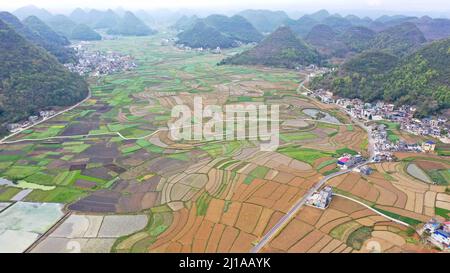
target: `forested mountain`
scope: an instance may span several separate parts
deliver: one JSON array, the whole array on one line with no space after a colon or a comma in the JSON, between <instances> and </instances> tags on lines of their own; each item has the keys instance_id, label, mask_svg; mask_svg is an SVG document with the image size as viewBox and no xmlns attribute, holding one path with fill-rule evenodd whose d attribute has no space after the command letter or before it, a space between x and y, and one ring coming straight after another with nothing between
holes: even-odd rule
<instances>
[{"instance_id":1,"label":"forested mountain","mask_svg":"<svg viewBox=\"0 0 450 273\"><path fill-rule=\"evenodd\" d=\"M186 45L193 48L201 48L199 47L215 49L216 47L227 48L237 46L236 42L228 36L223 34L213 27L208 25L204 21L199 21L192 27L178 34L178 43Z\"/></svg>"},{"instance_id":2,"label":"forested mountain","mask_svg":"<svg viewBox=\"0 0 450 273\"><path fill-rule=\"evenodd\" d=\"M309 44L313 46L322 56L326 58L337 57L344 58L349 51L349 49L347 46L340 38L337 32L327 25L323 24L320 24L313 27L309 34L305 37L305 41Z\"/></svg>"},{"instance_id":3,"label":"forested mountain","mask_svg":"<svg viewBox=\"0 0 450 273\"><path fill-rule=\"evenodd\" d=\"M367 17L361 18L355 15L349 15L345 16L345 19L349 21L353 26L358 26L369 27L373 21L371 18Z\"/></svg>"},{"instance_id":4,"label":"forested mountain","mask_svg":"<svg viewBox=\"0 0 450 273\"><path fill-rule=\"evenodd\" d=\"M142 36L151 35L156 33L156 31L151 29L143 22L131 12L126 11L122 18L121 18L116 26L108 30L109 34L129 36Z\"/></svg>"},{"instance_id":5,"label":"forested mountain","mask_svg":"<svg viewBox=\"0 0 450 273\"><path fill-rule=\"evenodd\" d=\"M402 15L393 15L391 16L387 15L383 15L374 20L376 21L374 22L379 22L385 24L385 23L389 23L395 21L403 20L409 17Z\"/></svg>"},{"instance_id":6,"label":"forested mountain","mask_svg":"<svg viewBox=\"0 0 450 273\"><path fill-rule=\"evenodd\" d=\"M36 16L29 16L23 20L23 24L24 24L29 28L34 31L42 37L48 41L51 41L56 44L61 46L65 46L70 45L70 41L64 36L57 33Z\"/></svg>"},{"instance_id":7,"label":"forested mountain","mask_svg":"<svg viewBox=\"0 0 450 273\"><path fill-rule=\"evenodd\" d=\"M110 9L103 11L94 9L87 11L77 7L70 15L70 19L77 24L81 24L91 28L98 29L107 29L107 34L130 36L140 36L151 35L157 32L146 25L140 18L130 11L125 11L119 15L114 11ZM141 16L151 20L149 15L143 11L139 11Z\"/></svg>"},{"instance_id":8,"label":"forested mountain","mask_svg":"<svg viewBox=\"0 0 450 273\"><path fill-rule=\"evenodd\" d=\"M70 45L70 41L66 37L61 35L57 33L42 21L38 18L34 16L31 16L26 18L23 22L25 25L46 41L48 45L44 47L52 54L62 63L76 62L77 58L75 52L72 48L67 46Z\"/></svg>"},{"instance_id":9,"label":"forested mountain","mask_svg":"<svg viewBox=\"0 0 450 273\"><path fill-rule=\"evenodd\" d=\"M244 17L248 21L260 32L264 33L268 33L272 32L282 25L283 25L285 21L289 19L288 15L283 11L258 10L245 10L236 14Z\"/></svg>"},{"instance_id":10,"label":"forested mountain","mask_svg":"<svg viewBox=\"0 0 450 273\"><path fill-rule=\"evenodd\" d=\"M113 10L109 9L100 16L98 21L96 21L94 26L93 27L97 29L108 29L117 27L121 19L120 18Z\"/></svg>"},{"instance_id":11,"label":"forested mountain","mask_svg":"<svg viewBox=\"0 0 450 273\"><path fill-rule=\"evenodd\" d=\"M229 17L221 15L211 15L203 19L197 19L194 25L190 27L178 34L178 43L187 45L191 47L216 48L216 47L227 48L237 46L239 42L246 43L255 42L259 42L263 37L246 19L241 16L235 16Z\"/></svg>"},{"instance_id":12,"label":"forested mountain","mask_svg":"<svg viewBox=\"0 0 450 273\"><path fill-rule=\"evenodd\" d=\"M98 40L100 36L92 29L106 29L108 34L114 35L135 36L143 36L155 34L156 31L147 26L141 19L131 12L125 11L120 15L115 11L109 9L105 11L95 10L86 11L77 7L70 15L70 18L60 15L56 18L49 20L49 24L55 29L66 34L66 35L72 39L94 40ZM146 16L150 21L150 16L144 12ZM142 10L140 14L145 17ZM62 24L64 27L58 26Z\"/></svg>"},{"instance_id":13,"label":"forested mountain","mask_svg":"<svg viewBox=\"0 0 450 273\"><path fill-rule=\"evenodd\" d=\"M450 108L450 39L447 39L434 42L422 48L413 54L402 60L389 76L386 82L386 90L383 94L387 100L403 103L416 104L419 106L418 113L423 116L441 109Z\"/></svg>"},{"instance_id":14,"label":"forested mountain","mask_svg":"<svg viewBox=\"0 0 450 273\"><path fill-rule=\"evenodd\" d=\"M352 23L348 20L342 17L335 15L327 17L320 22L332 28L336 31L341 33L352 27Z\"/></svg>"},{"instance_id":15,"label":"forested mountain","mask_svg":"<svg viewBox=\"0 0 450 273\"><path fill-rule=\"evenodd\" d=\"M372 30L368 28L361 26L356 26L350 28L343 33L340 38L344 43L348 46L349 50L356 52L361 52L369 48L372 41L375 37L376 33Z\"/></svg>"},{"instance_id":16,"label":"forested mountain","mask_svg":"<svg viewBox=\"0 0 450 273\"><path fill-rule=\"evenodd\" d=\"M382 50L394 55L399 56L403 56L411 53L422 45L426 40L422 32L412 23L402 23L402 24L391 27L381 32L377 33L374 39L371 43L370 48L376 50Z\"/></svg>"},{"instance_id":17,"label":"forested mountain","mask_svg":"<svg viewBox=\"0 0 450 273\"><path fill-rule=\"evenodd\" d=\"M73 10L69 17L71 20L78 24L84 24L92 28L94 27L99 20L101 20L106 12L94 9L87 11L84 10L80 8L76 8L78 9Z\"/></svg>"},{"instance_id":18,"label":"forested mountain","mask_svg":"<svg viewBox=\"0 0 450 273\"><path fill-rule=\"evenodd\" d=\"M83 23L85 24L89 22L91 20L89 20L87 12L80 8L77 8L71 12L69 16L70 20L71 20L78 23Z\"/></svg>"},{"instance_id":19,"label":"forested mountain","mask_svg":"<svg viewBox=\"0 0 450 273\"><path fill-rule=\"evenodd\" d=\"M298 35L302 37L306 37L316 25L326 25L332 28L335 32L339 33L343 33L349 29L353 26L368 26L372 23L371 19L366 17L362 19L354 15L350 15L345 17L342 17L338 15L330 15L327 11L323 10L310 15L305 15L296 20L290 19L284 22L288 26Z\"/></svg>"},{"instance_id":20,"label":"forested mountain","mask_svg":"<svg viewBox=\"0 0 450 273\"><path fill-rule=\"evenodd\" d=\"M325 59L336 58L345 58L355 53L359 53L368 50L383 51L390 54L398 56L404 56L413 52L422 46L426 40L420 30L413 23L404 23L392 27L377 33L365 27L349 27L346 31L342 32L336 30L330 26L324 24L320 24L313 27L310 32L305 38L305 41L311 45L321 53Z\"/></svg>"},{"instance_id":21,"label":"forested mountain","mask_svg":"<svg viewBox=\"0 0 450 273\"><path fill-rule=\"evenodd\" d=\"M61 37L54 38L56 37L50 33L54 32L47 26L41 20L36 17L27 20L28 24L33 28L31 28L27 25L23 23L16 17L10 13L6 12L0 12L0 19L6 23L20 35L32 43L38 46L43 48L49 52L57 58L60 62L65 63L75 61L75 56L74 51L70 49L65 47L61 42Z\"/></svg>"},{"instance_id":22,"label":"forested mountain","mask_svg":"<svg viewBox=\"0 0 450 273\"><path fill-rule=\"evenodd\" d=\"M319 55L302 41L297 38L290 28L286 27L281 27L265 38L263 41L253 48L240 54L233 56L222 61L220 64L249 65L261 65L288 68L295 68L299 66L319 63Z\"/></svg>"},{"instance_id":23,"label":"forested mountain","mask_svg":"<svg viewBox=\"0 0 450 273\"><path fill-rule=\"evenodd\" d=\"M151 26L152 25L157 23L159 22L156 22L152 15L151 15L147 12L143 10L139 10L134 13L140 20L141 20L145 23Z\"/></svg>"},{"instance_id":24,"label":"forested mountain","mask_svg":"<svg viewBox=\"0 0 450 273\"><path fill-rule=\"evenodd\" d=\"M6 23L0 20L0 122L3 133L5 124L21 120L38 111L53 106L66 106L71 105L83 99L88 94L88 88L83 78L76 74L71 73L52 56L43 49L34 45L16 32Z\"/></svg>"},{"instance_id":25,"label":"forested mountain","mask_svg":"<svg viewBox=\"0 0 450 273\"><path fill-rule=\"evenodd\" d=\"M420 31L424 34L425 38L429 41L444 39L450 37L450 19L440 18L432 18L428 16L419 17L409 17L400 15L392 16L388 16L384 15L386 16L382 16L371 23L368 27L375 31L382 31L394 26L396 26L405 23L412 23L417 26Z\"/></svg>"},{"instance_id":26,"label":"forested mountain","mask_svg":"<svg viewBox=\"0 0 450 273\"><path fill-rule=\"evenodd\" d=\"M80 24L76 26L75 27L71 33L71 39L75 40L90 41L100 40L102 39L101 35L96 32L93 30L88 26L84 24Z\"/></svg>"},{"instance_id":27,"label":"forested mountain","mask_svg":"<svg viewBox=\"0 0 450 273\"><path fill-rule=\"evenodd\" d=\"M72 40L82 40L87 41L96 40L100 40L101 36L91 28L84 24L78 24L73 21L65 15L55 15L49 20L47 22L50 27L58 33Z\"/></svg>"},{"instance_id":28,"label":"forested mountain","mask_svg":"<svg viewBox=\"0 0 450 273\"><path fill-rule=\"evenodd\" d=\"M413 24L420 30L427 41L433 41L450 37L450 19L440 18L432 18L427 16L419 17L405 16L401 15L389 16L385 15L373 20L367 17L361 18L355 15L348 15L344 17L337 14L332 15L325 10L322 10L315 13L303 16L297 20L287 19L284 22L285 25L290 27L296 34L303 38L310 33L313 28L320 24L324 24L330 26L336 33L343 34L353 27L364 27L375 32L384 32L398 28L400 32L408 23ZM398 34L388 35L390 36L394 36Z\"/></svg>"},{"instance_id":29,"label":"forested mountain","mask_svg":"<svg viewBox=\"0 0 450 273\"><path fill-rule=\"evenodd\" d=\"M236 15L231 17L229 17L222 15L211 15L202 20L207 24L213 27L222 33L228 35L230 38L246 43L262 41L263 35L258 32L251 23L248 22L244 17Z\"/></svg>"},{"instance_id":30,"label":"forested mountain","mask_svg":"<svg viewBox=\"0 0 450 273\"><path fill-rule=\"evenodd\" d=\"M311 18L319 22L320 22L330 16L332 15L327 11L328 10L323 9L309 15Z\"/></svg>"},{"instance_id":31,"label":"forested mountain","mask_svg":"<svg viewBox=\"0 0 450 273\"><path fill-rule=\"evenodd\" d=\"M373 42L376 34L370 29L363 27L350 27L344 32L338 32L328 25L320 24L313 27L309 33L305 38L305 41L316 49L321 54L324 59L339 58L346 58L350 56L349 54L355 54L371 48Z\"/></svg>"},{"instance_id":32,"label":"forested mountain","mask_svg":"<svg viewBox=\"0 0 450 273\"><path fill-rule=\"evenodd\" d=\"M420 18L411 18L408 22L415 24L421 31L424 35L427 40L429 41L443 39L450 37L450 19L433 19L429 17L425 16Z\"/></svg>"},{"instance_id":33,"label":"forested mountain","mask_svg":"<svg viewBox=\"0 0 450 273\"><path fill-rule=\"evenodd\" d=\"M409 104L418 106L417 116L425 116L450 107L450 39L436 41L427 45L407 56L398 58L385 51L369 51L358 55L344 63L337 73L328 74L323 77L317 78L312 82L313 88L327 88L341 96L353 98L360 98L367 101L372 101L380 99L398 104Z\"/></svg>"},{"instance_id":34,"label":"forested mountain","mask_svg":"<svg viewBox=\"0 0 450 273\"><path fill-rule=\"evenodd\" d=\"M23 20L28 17L31 16L35 16L44 21L48 20L52 17L51 13L44 9L37 8L36 6L30 5L18 9L13 12L13 14L21 20Z\"/></svg>"},{"instance_id":35,"label":"forested mountain","mask_svg":"<svg viewBox=\"0 0 450 273\"><path fill-rule=\"evenodd\" d=\"M310 16L306 15L305 15L303 16L297 20L290 20L290 19L285 22L286 26L290 27L296 35L301 36L299 37L304 37L308 34L309 34L312 28L317 25L321 23Z\"/></svg>"},{"instance_id":36,"label":"forested mountain","mask_svg":"<svg viewBox=\"0 0 450 273\"><path fill-rule=\"evenodd\" d=\"M192 28L199 19L196 15L191 16L189 17L185 15L184 15L176 21L176 23L171 27L174 29L179 31L183 31Z\"/></svg>"},{"instance_id":37,"label":"forested mountain","mask_svg":"<svg viewBox=\"0 0 450 273\"><path fill-rule=\"evenodd\" d=\"M68 38L70 39L72 34L72 30L78 25L65 15L55 15L45 22L54 30L59 34L63 35Z\"/></svg>"}]
</instances>

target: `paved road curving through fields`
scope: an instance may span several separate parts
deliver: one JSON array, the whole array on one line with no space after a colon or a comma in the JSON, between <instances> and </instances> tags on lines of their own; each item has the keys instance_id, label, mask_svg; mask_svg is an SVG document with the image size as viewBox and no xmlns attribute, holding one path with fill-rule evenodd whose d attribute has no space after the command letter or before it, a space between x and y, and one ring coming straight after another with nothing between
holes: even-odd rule
<instances>
[{"instance_id":1,"label":"paved road curving through fields","mask_svg":"<svg viewBox=\"0 0 450 273\"><path fill-rule=\"evenodd\" d=\"M352 121L358 125L365 129L368 135L369 141L368 139L369 160L351 169L337 172L324 177L309 190L301 199L297 201L291 209L266 233L250 251L252 253L257 253L288 224L293 217L297 214L301 207L305 204L307 199L315 192L319 190L327 181L333 178L350 172L357 168L361 167L370 163L373 156L374 151L373 146L374 143L372 139L370 129L358 121ZM302 87L309 91L311 91L304 86L304 80L299 85L298 91Z\"/></svg>"},{"instance_id":2,"label":"paved road curving through fields","mask_svg":"<svg viewBox=\"0 0 450 273\"><path fill-rule=\"evenodd\" d=\"M309 190L306 195L305 195L299 200L297 202L275 225L263 237L251 250L251 253L257 253L276 235L284 228L297 213L307 200L312 194L320 189L328 180L343 174L348 173L352 171L352 169L348 169L350 170L341 171L324 177Z\"/></svg>"}]
</instances>

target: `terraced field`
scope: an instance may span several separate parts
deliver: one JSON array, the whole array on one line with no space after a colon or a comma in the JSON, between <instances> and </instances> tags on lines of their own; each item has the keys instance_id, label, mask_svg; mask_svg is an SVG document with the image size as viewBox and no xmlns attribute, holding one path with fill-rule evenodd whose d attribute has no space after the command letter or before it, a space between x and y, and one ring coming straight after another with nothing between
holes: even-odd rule
<instances>
[{"instance_id":1,"label":"terraced field","mask_svg":"<svg viewBox=\"0 0 450 273\"><path fill-rule=\"evenodd\" d=\"M422 155L418 155L410 154L409 160L401 162L372 164L372 167L376 170L371 176L362 176L356 173L352 173L332 179L328 183L342 193L357 198L378 210L402 221L415 225L428 220L432 217L438 217L449 218L450 207L448 201L447 184L429 183L411 175L408 169L409 164L414 164L424 167L429 171L435 169L447 171L450 167L450 163L448 159L442 158L437 161L433 158Z\"/></svg>"},{"instance_id":2,"label":"terraced field","mask_svg":"<svg viewBox=\"0 0 450 273\"><path fill-rule=\"evenodd\" d=\"M268 252L323 253L377 252L411 252L432 251L426 249L419 241L418 235L409 234L409 228L394 222L359 204L341 197L334 197L329 208L325 210L309 207L303 207L293 220L277 235L263 251Z\"/></svg>"},{"instance_id":3,"label":"terraced field","mask_svg":"<svg viewBox=\"0 0 450 273\"><path fill-rule=\"evenodd\" d=\"M295 71L254 67L216 66L217 62L238 49L218 54L207 54L190 51L182 51L170 46L160 46L160 40L171 34L160 34L156 37L134 38L95 42L90 45L91 50L112 50L133 56L138 64L138 70L89 80L93 97L80 106L12 138L0 146L0 176L9 180L15 185L0 185L0 201L8 201L21 190L18 185L33 190L23 201L61 203L77 216L72 216L35 248L36 253L50 250L67 251L64 244L73 239L87 252L247 252L309 189L325 175L336 171L336 158L343 153L366 153L364 144L367 138L364 130L356 125L349 125L350 119L330 105L324 105L297 94L296 90L303 76ZM171 138L167 128L173 106L184 104L192 107L194 96L200 96L205 104L222 105L240 103L280 105L280 147L276 152L262 152L255 140L203 141L176 141ZM325 220L314 222L297 223L311 209L305 208L287 231L292 233L292 246L275 239L269 249L276 251L302 251L297 242L311 229L317 229L318 234L333 234L333 244L324 250L350 251L349 247L334 240L353 240L360 245L363 230L355 235L352 231L363 227L371 218L369 227L378 230L377 223L382 222L382 227L390 225L368 212L355 218L356 209L343 217L354 222L326 226ZM105 235L98 223L100 217L104 221L114 215L122 216L138 214L145 223L133 229ZM341 124L318 121L305 114L303 109L320 109L338 120ZM413 208L414 213L429 215L435 207L428 204L424 196L424 203L409 201L407 208ZM421 184L416 191L435 192L437 202L443 189ZM375 199L386 190L374 186L363 194ZM396 205L388 202L392 196L388 192L379 205L381 210ZM373 180L389 187L396 187L379 175ZM335 187L349 190L342 181L334 181ZM76 235L67 231L68 226L78 227L79 231ZM88 236L92 224L98 232ZM399 209L405 209L407 201L399 203ZM101 247L92 247L97 242Z\"/></svg>"}]
</instances>

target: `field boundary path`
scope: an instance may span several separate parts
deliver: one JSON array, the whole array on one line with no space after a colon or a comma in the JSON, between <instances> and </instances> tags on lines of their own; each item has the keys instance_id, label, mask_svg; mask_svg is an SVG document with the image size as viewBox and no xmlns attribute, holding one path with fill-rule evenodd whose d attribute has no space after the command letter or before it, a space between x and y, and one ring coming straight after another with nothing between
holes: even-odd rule
<instances>
[{"instance_id":1,"label":"field boundary path","mask_svg":"<svg viewBox=\"0 0 450 273\"><path fill-rule=\"evenodd\" d=\"M8 141L0 142L0 144L13 144L23 142L32 142L43 141L59 139L68 139L87 138L91 137L108 136L118 136L124 140L137 140L144 139L150 137L159 132L163 130L164 129L159 129L147 135L140 137L132 138L128 138L124 136L119 132L111 132L107 133L91 134L80 135L62 136L57 136L44 138L28 139L21 139L12 141Z\"/></svg>"},{"instance_id":2,"label":"field boundary path","mask_svg":"<svg viewBox=\"0 0 450 273\"><path fill-rule=\"evenodd\" d=\"M386 215L371 207L364 203L352 198L341 194L333 193L334 196L336 196L344 198L357 203L378 214L379 215L384 217L392 221L405 226L410 227L410 225L404 222L391 217Z\"/></svg>"},{"instance_id":3,"label":"field boundary path","mask_svg":"<svg viewBox=\"0 0 450 273\"><path fill-rule=\"evenodd\" d=\"M6 137L0 141L0 145L3 144L15 144L23 142L36 142L52 140L61 139L72 139L93 137L108 136L117 136L124 140L138 140L145 139L154 135L162 131L168 131L170 128L161 128L147 135L139 137L129 138L124 136L119 132L110 132L94 134L73 135L63 136L57 136L42 138L37 138L29 139L25 138L9 141L5 140L23 131L32 127L30 126L20 131L10 135ZM314 122L330 124L340 126L354 125L352 124L336 123L327 121L323 121L312 119L300 119L306 121L310 121ZM43 120L38 123L34 124L33 125L34 126L45 121L48 121L50 118ZM196 124L193 122L192 126ZM280 120L274 120L277 121L282 121ZM228 120L223 120L226 121Z\"/></svg>"}]
</instances>

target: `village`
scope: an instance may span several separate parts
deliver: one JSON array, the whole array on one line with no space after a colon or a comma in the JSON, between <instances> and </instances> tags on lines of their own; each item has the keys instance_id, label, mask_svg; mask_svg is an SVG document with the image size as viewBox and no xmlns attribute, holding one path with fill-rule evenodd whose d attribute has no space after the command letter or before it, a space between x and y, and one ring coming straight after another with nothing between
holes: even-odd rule
<instances>
[{"instance_id":1,"label":"village","mask_svg":"<svg viewBox=\"0 0 450 273\"><path fill-rule=\"evenodd\" d=\"M201 53L221 54L222 52L221 48L219 46L215 48L206 48L202 47L194 48L191 47L181 43L177 43L178 39L176 38L171 38L169 39L162 39L160 43L162 47L163 46L174 46L179 49L185 51L193 51ZM243 44L239 42L239 46Z\"/></svg>"},{"instance_id":2,"label":"village","mask_svg":"<svg viewBox=\"0 0 450 273\"><path fill-rule=\"evenodd\" d=\"M417 119L414 115L416 111L414 106L404 105L399 107L381 101L374 103L367 103L359 99L337 98L332 92L321 89L315 91L306 89L302 94L316 99L326 104L333 104L344 110L354 121L366 129L369 135L368 140L372 157L369 162L375 163L387 161L391 162L396 160L394 153L399 152L427 153L435 151L437 139L443 143L450 143L449 135L450 125L446 117L440 117ZM416 227L416 231L423 241L442 251L450 252L450 221L442 221L432 218L423 225ZM337 161L337 167L342 171L350 170L365 176L371 175L374 170L368 165L360 164L367 160L360 155L343 154ZM327 209L335 195L332 187L326 186L312 194L306 199L305 205L322 210ZM421 136L427 139L421 143L407 143L394 134L392 130L401 130L416 136ZM308 70L304 70L307 74L308 80L314 76L323 74L324 70L311 66Z\"/></svg>"},{"instance_id":3,"label":"village","mask_svg":"<svg viewBox=\"0 0 450 273\"><path fill-rule=\"evenodd\" d=\"M137 66L131 57L122 55L111 51L105 52L96 51L92 52L87 50L87 42L81 42L73 46L76 51L78 59L78 63L74 64L72 63L64 64L71 72L76 73L82 76L90 76L97 77L119 72L134 70ZM48 110L44 111L40 111L37 115L31 115L25 120L15 123L7 124L6 128L11 133L15 133L25 129L54 116L56 112L52 110Z\"/></svg>"},{"instance_id":4,"label":"village","mask_svg":"<svg viewBox=\"0 0 450 273\"><path fill-rule=\"evenodd\" d=\"M445 117L416 119L413 115L417 111L414 107L406 105L399 107L395 107L395 105L382 102L372 103L366 103L359 99L336 98L332 92L321 89L320 90L304 92L303 94L309 96L314 97L327 104L336 104L355 120L362 121L370 133L374 143L374 152L376 156L375 161L379 161L384 159L391 160L391 152L432 152L435 148L435 141L429 140L422 143L408 143L391 136L389 125L399 126L397 128L413 135L428 137L438 139L444 143L450 143L449 133L450 129L450 125Z\"/></svg>"},{"instance_id":5,"label":"village","mask_svg":"<svg viewBox=\"0 0 450 273\"><path fill-rule=\"evenodd\" d=\"M56 114L56 112L52 110L48 110L50 111L40 111L38 115L33 115L28 117L28 119L21 122L8 124L6 129L12 133L13 133L17 132L32 125L50 118Z\"/></svg>"},{"instance_id":6,"label":"village","mask_svg":"<svg viewBox=\"0 0 450 273\"><path fill-rule=\"evenodd\" d=\"M86 48L88 43L84 42L80 42L80 43L73 45L79 60L77 64L69 63L64 65L72 72L77 73L83 76L92 76L97 77L119 72L134 70L137 66L132 57L120 54L115 52L109 51L104 52L98 51L90 51Z\"/></svg>"},{"instance_id":7,"label":"village","mask_svg":"<svg viewBox=\"0 0 450 273\"><path fill-rule=\"evenodd\" d=\"M419 235L427 242L428 242L441 250L446 251L450 251L450 221L442 222L432 218L420 229L418 231Z\"/></svg>"}]
</instances>

